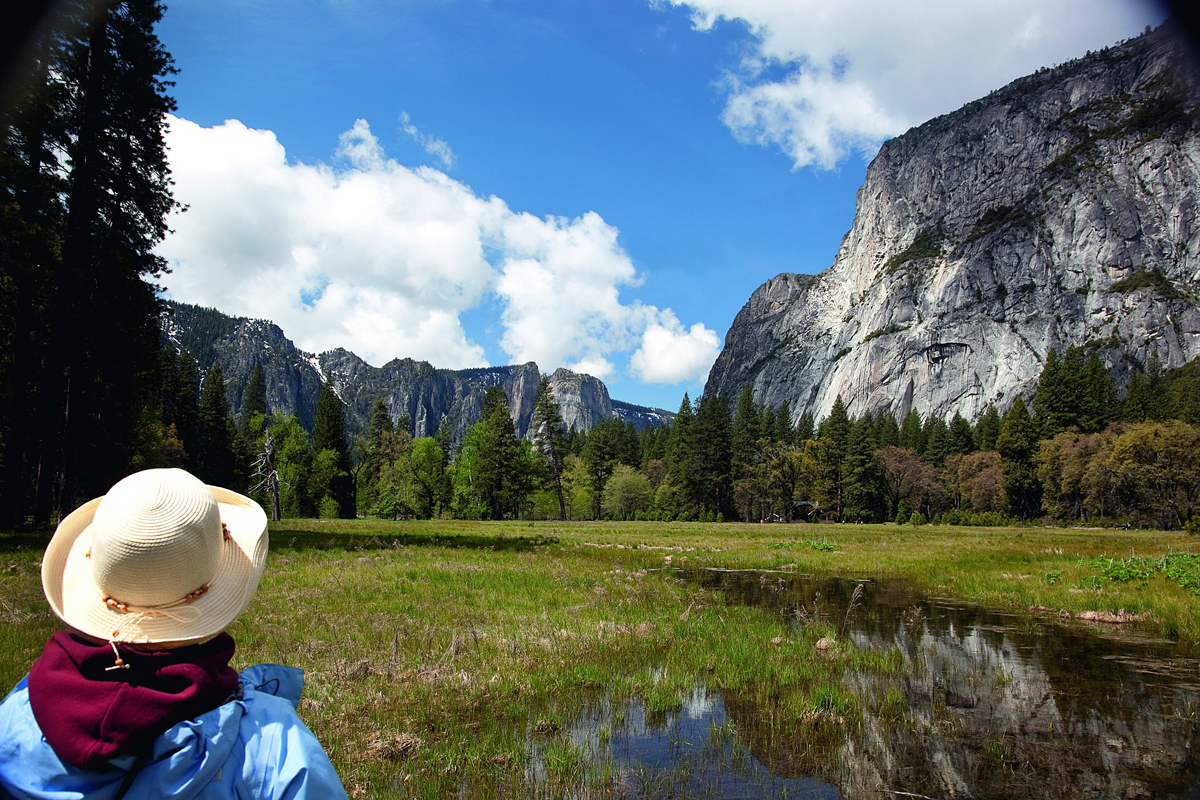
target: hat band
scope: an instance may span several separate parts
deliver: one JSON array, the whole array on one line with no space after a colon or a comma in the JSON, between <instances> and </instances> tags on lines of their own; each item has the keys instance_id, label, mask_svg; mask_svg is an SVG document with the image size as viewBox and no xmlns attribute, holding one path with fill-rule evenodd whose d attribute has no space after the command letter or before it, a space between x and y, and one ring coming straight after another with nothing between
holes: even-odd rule
<instances>
[{"instance_id":1,"label":"hat band","mask_svg":"<svg viewBox=\"0 0 1200 800\"><path fill-rule=\"evenodd\" d=\"M208 591L210 584L206 584L177 601L157 606L140 607L122 603L107 595L102 595L103 602L112 609L127 615L113 632L109 641L114 641L125 633L148 619L160 617L183 623L193 622L200 618L202 612L189 604Z\"/></svg>"}]
</instances>

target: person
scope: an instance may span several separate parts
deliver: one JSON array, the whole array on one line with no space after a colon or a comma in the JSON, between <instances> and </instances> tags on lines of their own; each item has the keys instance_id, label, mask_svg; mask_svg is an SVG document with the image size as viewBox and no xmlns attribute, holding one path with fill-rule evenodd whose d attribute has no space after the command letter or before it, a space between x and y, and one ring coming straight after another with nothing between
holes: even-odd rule
<instances>
[{"instance_id":1,"label":"person","mask_svg":"<svg viewBox=\"0 0 1200 800\"><path fill-rule=\"evenodd\" d=\"M27 675L0 704L0 799L106 800L160 798L248 798L303 800L347 797L336 772L318 741L296 714L304 673L294 668L262 663L237 673L229 666L235 643L225 630L252 601L266 561L267 519L259 504L230 490L208 486L182 469L155 469L132 474L61 521L41 562L43 589L52 611L72 630L54 633Z\"/></svg>"}]
</instances>

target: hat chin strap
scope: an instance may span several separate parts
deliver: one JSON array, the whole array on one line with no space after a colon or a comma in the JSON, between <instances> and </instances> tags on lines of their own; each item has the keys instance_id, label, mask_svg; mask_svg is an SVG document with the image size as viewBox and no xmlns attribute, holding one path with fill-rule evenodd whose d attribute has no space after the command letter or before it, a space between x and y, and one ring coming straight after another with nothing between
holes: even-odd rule
<instances>
[{"instance_id":1,"label":"hat chin strap","mask_svg":"<svg viewBox=\"0 0 1200 800\"><path fill-rule=\"evenodd\" d=\"M191 593L184 598L169 604L150 607L136 607L116 602L106 595L101 596L105 603L125 615L121 622L112 632L109 641L116 657L114 666L106 668L106 670L127 669L131 666L124 661L117 647L117 640L146 620L157 618L164 618L183 623L194 622L202 616L202 612L189 604L208 589L207 583L201 590Z\"/></svg>"}]
</instances>

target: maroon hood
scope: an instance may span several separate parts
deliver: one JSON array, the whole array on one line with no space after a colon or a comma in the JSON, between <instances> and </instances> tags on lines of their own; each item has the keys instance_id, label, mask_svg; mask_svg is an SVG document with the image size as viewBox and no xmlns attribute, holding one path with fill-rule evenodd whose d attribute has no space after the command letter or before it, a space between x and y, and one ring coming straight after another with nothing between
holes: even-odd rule
<instances>
[{"instance_id":1,"label":"maroon hood","mask_svg":"<svg viewBox=\"0 0 1200 800\"><path fill-rule=\"evenodd\" d=\"M71 633L57 632L51 637L39 659L32 665L28 679L30 708L46 740L63 761L79 768L96 769L117 756L147 749L153 740L178 722L191 719L224 703L237 688L238 674L228 665L236 645L226 632L205 643L172 650L139 653L118 644L121 658L130 668L107 670L117 661L111 644L93 644Z\"/></svg>"}]
</instances>

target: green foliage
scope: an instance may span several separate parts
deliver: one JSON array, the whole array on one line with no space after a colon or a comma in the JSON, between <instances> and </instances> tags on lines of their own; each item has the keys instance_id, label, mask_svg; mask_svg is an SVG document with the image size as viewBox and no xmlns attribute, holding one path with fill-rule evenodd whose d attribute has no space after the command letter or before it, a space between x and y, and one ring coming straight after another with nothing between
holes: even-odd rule
<instances>
[{"instance_id":1,"label":"green foliage","mask_svg":"<svg viewBox=\"0 0 1200 800\"><path fill-rule=\"evenodd\" d=\"M941 257L943 253L942 246L943 236L939 227L927 227L918 232L911 243L902 251L890 257L884 264L885 273L891 273L913 260Z\"/></svg>"},{"instance_id":2,"label":"green foliage","mask_svg":"<svg viewBox=\"0 0 1200 800\"><path fill-rule=\"evenodd\" d=\"M1040 222L1042 215L1029 210L1029 204L1033 198L1025 197L1018 206L1003 205L987 210L975 224L963 244L977 240L1003 228L1016 228L1033 229L1037 227Z\"/></svg>"},{"instance_id":3,"label":"green foliage","mask_svg":"<svg viewBox=\"0 0 1200 800\"><path fill-rule=\"evenodd\" d=\"M917 511L912 513L908 521L909 524L913 526L922 526L928 524L926 517L921 512Z\"/></svg>"},{"instance_id":4,"label":"green foliage","mask_svg":"<svg viewBox=\"0 0 1200 800\"><path fill-rule=\"evenodd\" d=\"M327 381L323 385L317 402L312 437L312 450L318 454L328 450L335 455L327 489L328 493L338 504L340 518L355 518L357 501L354 481L350 474L351 464L345 426L343 403L333 390L332 383ZM313 494L318 498L323 495Z\"/></svg>"},{"instance_id":5,"label":"green foliage","mask_svg":"<svg viewBox=\"0 0 1200 800\"><path fill-rule=\"evenodd\" d=\"M602 511L608 519L633 520L639 512L649 509L654 498L654 491L645 475L624 463L616 466L604 487L602 503Z\"/></svg>"},{"instance_id":6,"label":"green foliage","mask_svg":"<svg viewBox=\"0 0 1200 800\"><path fill-rule=\"evenodd\" d=\"M11 523L48 524L86 500L103 494L147 455L141 446L152 431L142 411L157 405L160 382L159 321L161 306L154 285L167 264L154 250L167 232L167 217L174 209L164 135L166 116L175 106L167 92L173 62L153 32L164 6L152 0L125 1L100 4L61 3L46 7L21 59L23 80L11 81L0 109L0 398L0 516Z\"/></svg>"},{"instance_id":7,"label":"green foliage","mask_svg":"<svg viewBox=\"0 0 1200 800\"><path fill-rule=\"evenodd\" d=\"M875 330L871 332L860 342L864 344L876 338L890 335L907 330L907 326L901 326L893 322L884 327Z\"/></svg>"},{"instance_id":8,"label":"green foliage","mask_svg":"<svg viewBox=\"0 0 1200 800\"><path fill-rule=\"evenodd\" d=\"M1156 266L1149 271L1137 270L1127 277L1117 281L1110 285L1106 291L1110 293L1130 293L1144 289L1151 289L1166 299L1179 299L1185 296L1162 272L1160 268Z\"/></svg>"}]
</instances>

